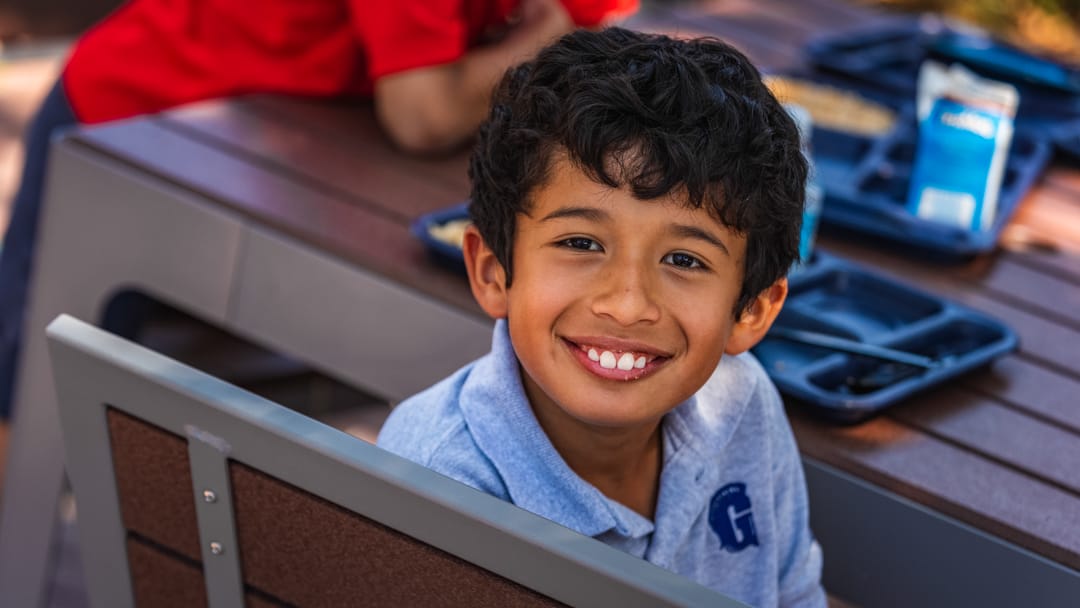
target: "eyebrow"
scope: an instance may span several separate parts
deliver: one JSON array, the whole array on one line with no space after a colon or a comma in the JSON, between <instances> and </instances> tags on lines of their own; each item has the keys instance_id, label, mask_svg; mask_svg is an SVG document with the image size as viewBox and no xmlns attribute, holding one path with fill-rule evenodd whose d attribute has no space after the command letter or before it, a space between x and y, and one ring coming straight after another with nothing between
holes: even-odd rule
<instances>
[{"instance_id":1,"label":"eyebrow","mask_svg":"<svg viewBox=\"0 0 1080 608\"><path fill-rule=\"evenodd\" d=\"M595 222L603 222L611 217L606 211L591 207L566 206L555 210L540 219L541 223L542 222L563 218L579 218Z\"/></svg>"},{"instance_id":2,"label":"eyebrow","mask_svg":"<svg viewBox=\"0 0 1080 608\"><path fill-rule=\"evenodd\" d=\"M730 252L724 243L718 238L708 231L696 226L680 224L676 224L672 226L672 231L676 236L698 240L705 242L714 246L721 250L724 254L730 256Z\"/></svg>"}]
</instances>

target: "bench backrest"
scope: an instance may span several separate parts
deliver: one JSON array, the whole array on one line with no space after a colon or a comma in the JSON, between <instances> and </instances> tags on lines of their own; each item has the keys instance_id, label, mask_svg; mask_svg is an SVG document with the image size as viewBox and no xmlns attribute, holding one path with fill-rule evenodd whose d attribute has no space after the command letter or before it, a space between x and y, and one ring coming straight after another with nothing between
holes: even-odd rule
<instances>
[{"instance_id":1,"label":"bench backrest","mask_svg":"<svg viewBox=\"0 0 1080 608\"><path fill-rule=\"evenodd\" d=\"M75 319L61 315L47 328L60 407L68 469L78 507L78 524L89 592L95 606L415 606L741 606L699 585L473 489L290 410Z\"/></svg>"}]
</instances>

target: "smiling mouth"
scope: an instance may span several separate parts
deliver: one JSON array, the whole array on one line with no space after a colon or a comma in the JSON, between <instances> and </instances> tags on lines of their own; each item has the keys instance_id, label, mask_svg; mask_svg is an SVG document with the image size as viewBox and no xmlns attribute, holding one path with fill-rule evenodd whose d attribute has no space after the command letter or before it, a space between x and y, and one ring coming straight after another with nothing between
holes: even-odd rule
<instances>
[{"instance_id":1,"label":"smiling mouth","mask_svg":"<svg viewBox=\"0 0 1080 608\"><path fill-rule=\"evenodd\" d=\"M592 372L603 377L622 380L631 380L640 378L654 370L669 357L657 353L637 350L626 350L565 340L578 355L578 359Z\"/></svg>"}]
</instances>

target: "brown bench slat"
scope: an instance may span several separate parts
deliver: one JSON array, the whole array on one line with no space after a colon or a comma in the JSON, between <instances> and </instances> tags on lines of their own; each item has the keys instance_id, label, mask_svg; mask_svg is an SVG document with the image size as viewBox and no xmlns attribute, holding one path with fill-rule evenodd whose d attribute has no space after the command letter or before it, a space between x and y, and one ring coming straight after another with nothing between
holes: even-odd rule
<instances>
[{"instance_id":1,"label":"brown bench slat","mask_svg":"<svg viewBox=\"0 0 1080 608\"><path fill-rule=\"evenodd\" d=\"M369 606L557 606L561 604L371 520L277 480L240 463L229 462L241 568L246 585L287 602L307 606L341 606L360 601ZM107 414L124 525L132 533L127 544L138 605L183 606L206 605L199 544L186 439L117 410L109 409ZM400 585L400 577L409 577L410 585Z\"/></svg>"},{"instance_id":2,"label":"brown bench slat","mask_svg":"<svg viewBox=\"0 0 1080 608\"><path fill-rule=\"evenodd\" d=\"M1080 519L1080 503L1073 494L1044 483L886 417L880 417L858 426L842 427L815 419L792 406L789 415L803 453L912 500L1075 569L1080 569L1080 527L1075 525Z\"/></svg>"},{"instance_id":3,"label":"brown bench slat","mask_svg":"<svg viewBox=\"0 0 1080 608\"><path fill-rule=\"evenodd\" d=\"M160 608L200 608L208 605L204 579L202 569L166 553L139 539L129 536L126 543L134 597L136 606Z\"/></svg>"},{"instance_id":4,"label":"brown bench slat","mask_svg":"<svg viewBox=\"0 0 1080 608\"><path fill-rule=\"evenodd\" d=\"M110 407L107 413L111 448L123 523L125 528L196 562L201 561L201 553L186 439Z\"/></svg>"},{"instance_id":5,"label":"brown bench slat","mask_svg":"<svg viewBox=\"0 0 1080 608\"><path fill-rule=\"evenodd\" d=\"M132 583L136 606L152 608L200 608L208 605L203 574L201 568L167 553L137 537L128 537L126 545L131 567ZM243 594L246 608L283 608L289 605L271 598L256 590L249 589Z\"/></svg>"},{"instance_id":6,"label":"brown bench slat","mask_svg":"<svg viewBox=\"0 0 1080 608\"><path fill-rule=\"evenodd\" d=\"M229 462L240 555L245 582L296 605L309 606L345 606L362 602L365 606L394 608L402 606L525 606L562 606L560 603L389 528L237 462ZM401 579L408 579L409 585L401 585Z\"/></svg>"}]
</instances>

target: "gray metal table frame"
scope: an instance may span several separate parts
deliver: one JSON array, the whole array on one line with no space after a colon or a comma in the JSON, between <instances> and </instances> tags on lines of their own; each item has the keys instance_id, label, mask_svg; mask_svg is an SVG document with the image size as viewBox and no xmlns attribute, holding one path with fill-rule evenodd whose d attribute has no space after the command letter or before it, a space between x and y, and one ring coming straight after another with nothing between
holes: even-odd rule
<instances>
[{"instance_id":1,"label":"gray metal table frame","mask_svg":"<svg viewBox=\"0 0 1080 608\"><path fill-rule=\"evenodd\" d=\"M54 146L26 344L21 369L0 519L0 606L44 606L57 501L63 485L64 465L59 423L45 344L44 327L62 312L94 323L112 294L122 289L137 288L236 334L294 357L394 402L425 387L489 349L491 322L420 294L375 273L275 233L192 192L138 172L127 165L65 139ZM1080 595L1080 574L817 462L807 461L813 526L827 553L825 579L828 589L847 599L885 605L951 605L958 600L989 606L1036 602L1051 605ZM899 524L883 526L875 512L890 512Z\"/></svg>"}]
</instances>

